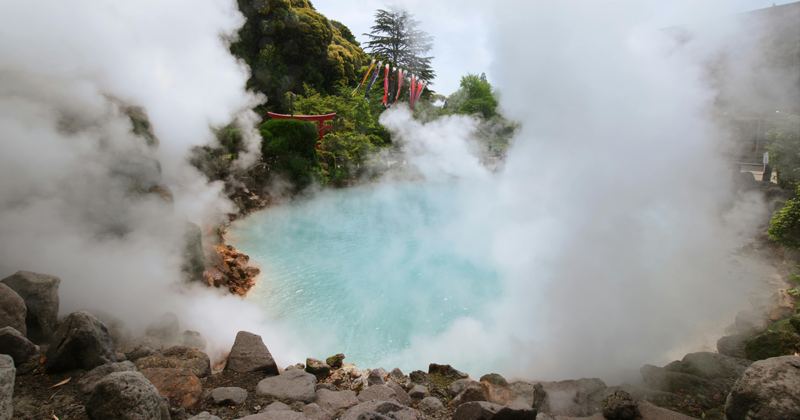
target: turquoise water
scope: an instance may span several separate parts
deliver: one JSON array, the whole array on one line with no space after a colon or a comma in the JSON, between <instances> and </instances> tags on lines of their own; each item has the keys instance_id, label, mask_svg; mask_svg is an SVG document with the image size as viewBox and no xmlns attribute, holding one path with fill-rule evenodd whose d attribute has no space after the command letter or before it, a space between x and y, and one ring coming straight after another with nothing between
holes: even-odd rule
<instances>
[{"instance_id":1,"label":"turquoise water","mask_svg":"<svg viewBox=\"0 0 800 420\"><path fill-rule=\"evenodd\" d=\"M459 232L468 227L456 225L459 213L458 184L446 184L398 184L328 191L311 199L298 200L290 204L271 208L234 223L228 231L228 242L249 256L262 270L262 281L254 291L254 297L270 315L308 333L331 337L334 342L325 345L327 352L344 352L348 361L368 368L392 361L392 356L409 347L413 335L433 336L442 333L456 318L481 316L486 304L501 295L497 272L480 258L469 257L458 252L463 246Z\"/></svg>"}]
</instances>

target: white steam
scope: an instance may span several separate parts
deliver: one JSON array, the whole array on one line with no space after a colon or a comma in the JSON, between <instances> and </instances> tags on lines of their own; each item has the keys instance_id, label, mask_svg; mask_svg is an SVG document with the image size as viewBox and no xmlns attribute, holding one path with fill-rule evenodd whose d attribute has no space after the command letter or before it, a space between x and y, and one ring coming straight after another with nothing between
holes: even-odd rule
<instances>
[{"instance_id":1,"label":"white steam","mask_svg":"<svg viewBox=\"0 0 800 420\"><path fill-rule=\"evenodd\" d=\"M263 315L248 302L202 287L188 288L180 285L181 252L186 218L204 227L234 208L222 194L222 183L209 185L201 174L187 165L185 157L190 147L214 141L210 128L234 121L250 132L245 137L251 153L243 154L244 164L257 158L258 143L251 107L266 100L244 91L248 70L229 53L224 38L233 34L245 22L232 0L110 2L85 0L69 2L48 1L4 2L0 9L0 137L3 151L0 166L0 279L22 269L61 276L61 315L84 308L100 308L126 321L136 333L166 310L178 313L183 329L199 330L217 346L211 350L214 356L228 348L238 329L261 333L278 358L290 352L283 343L268 339L281 327L263 324ZM123 112L124 106L143 106L161 144L157 151L147 146L143 138L132 135L132 122ZM174 205L147 191L152 186L166 187L174 194Z\"/></svg>"},{"instance_id":2,"label":"white steam","mask_svg":"<svg viewBox=\"0 0 800 420\"><path fill-rule=\"evenodd\" d=\"M461 319L440 337L415 337L412 347L402 355L402 365L424 366L429 362L449 363L473 373L497 372L534 379L560 379L598 376L610 380L635 380L642 364L669 362L678 348L712 348L716 339L704 330L732 320L736 311L746 304L745 289L731 283L726 266L731 248L754 230L766 212L760 200L751 196L734 206L726 165L717 154L716 134L707 114L715 93L705 79L704 57L676 53L675 41L659 28L640 25L650 16L637 2L600 3L591 1L563 2L506 2L492 5L492 26L496 80L507 116L524 123L503 173L487 181L475 162L470 170L463 168L471 161L453 153L433 153L429 162L417 158L422 171L445 171L475 185L463 192L459 203L469 210L451 220L447 230L454 245L472 258L490 258L501 274L503 298L491 303L488 317L481 319ZM402 143L431 151L466 147L465 122L455 118L416 128L396 112L381 119Z\"/></svg>"}]
</instances>

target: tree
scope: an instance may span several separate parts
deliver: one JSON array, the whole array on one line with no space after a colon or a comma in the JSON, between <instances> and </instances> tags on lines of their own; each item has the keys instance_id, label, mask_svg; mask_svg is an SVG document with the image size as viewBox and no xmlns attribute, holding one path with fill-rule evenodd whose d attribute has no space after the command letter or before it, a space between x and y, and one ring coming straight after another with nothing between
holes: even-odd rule
<instances>
[{"instance_id":1,"label":"tree","mask_svg":"<svg viewBox=\"0 0 800 420\"><path fill-rule=\"evenodd\" d=\"M433 57L425 56L432 48L434 38L425 32L418 29L420 22L416 20L407 11L394 9L386 10L379 9L375 14L375 23L370 34L363 34L371 39L366 42L366 48L375 56L380 57L401 68L406 69L415 74L420 76L430 84L435 77L435 73L430 64Z\"/></svg>"},{"instance_id":2,"label":"tree","mask_svg":"<svg viewBox=\"0 0 800 420\"><path fill-rule=\"evenodd\" d=\"M495 116L498 102L495 96L491 85L486 79L485 73L480 76L472 74L468 74L462 77L460 84L461 88L447 99L445 107L458 114L471 114L479 113L485 118L491 118Z\"/></svg>"}]
</instances>

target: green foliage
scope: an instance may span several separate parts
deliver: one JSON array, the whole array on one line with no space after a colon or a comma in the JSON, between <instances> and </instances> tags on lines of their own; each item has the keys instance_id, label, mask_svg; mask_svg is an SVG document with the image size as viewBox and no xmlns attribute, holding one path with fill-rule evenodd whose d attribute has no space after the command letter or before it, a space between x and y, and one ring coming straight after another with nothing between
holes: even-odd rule
<instances>
[{"instance_id":1,"label":"green foliage","mask_svg":"<svg viewBox=\"0 0 800 420\"><path fill-rule=\"evenodd\" d=\"M786 201L781 209L775 212L774 216L770 221L770 226L768 229L769 236L772 241L781 245L791 248L796 248L800 247L800 198L793 198Z\"/></svg>"},{"instance_id":2,"label":"green foliage","mask_svg":"<svg viewBox=\"0 0 800 420\"><path fill-rule=\"evenodd\" d=\"M449 97L445 106L453 112L459 114L467 114L469 115L478 114L486 118L491 118L497 115L496 109L499 104L494 94L492 87L486 79L485 74L479 76L472 74L468 74L462 77L460 85L461 89Z\"/></svg>"},{"instance_id":3,"label":"green foliage","mask_svg":"<svg viewBox=\"0 0 800 420\"><path fill-rule=\"evenodd\" d=\"M404 10L386 10L378 9L375 14L375 23L370 34L364 34L371 39L365 44L372 54L397 66L406 69L430 82L435 78L435 73L430 64L433 58L425 55L432 49L434 38L425 32L418 29L420 22L416 21L411 14Z\"/></svg>"},{"instance_id":4,"label":"green foliage","mask_svg":"<svg viewBox=\"0 0 800 420\"><path fill-rule=\"evenodd\" d=\"M251 67L252 75L248 83L248 88L266 94L271 100L256 110L263 114L268 110L288 114L288 104L275 98L282 98L286 92L303 93L303 86L308 85L320 92L335 93L342 86L355 84L366 58L349 30L340 23L334 24L314 9L307 0L239 0L239 7L247 19L239 32L238 40L230 45L232 54L243 59Z\"/></svg>"},{"instance_id":5,"label":"green foliage","mask_svg":"<svg viewBox=\"0 0 800 420\"><path fill-rule=\"evenodd\" d=\"M318 139L316 126L309 122L294 120L268 120L259 127L262 138L262 160L272 169L286 177L293 184L297 190L301 190L314 181L324 183L318 157L315 148Z\"/></svg>"},{"instance_id":6,"label":"green foliage","mask_svg":"<svg viewBox=\"0 0 800 420\"><path fill-rule=\"evenodd\" d=\"M770 164L777 169L778 175L778 183L781 188L788 189L796 189L800 184L800 116L793 115L789 115L785 120L768 122L774 127L766 133L767 140L773 142L767 149L770 154Z\"/></svg>"}]
</instances>

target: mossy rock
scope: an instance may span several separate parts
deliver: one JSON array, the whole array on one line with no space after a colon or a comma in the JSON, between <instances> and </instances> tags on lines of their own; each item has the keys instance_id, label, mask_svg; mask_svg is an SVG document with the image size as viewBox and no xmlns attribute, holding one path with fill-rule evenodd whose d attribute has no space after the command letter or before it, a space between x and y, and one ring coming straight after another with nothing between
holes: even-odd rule
<instances>
[{"instance_id":1,"label":"mossy rock","mask_svg":"<svg viewBox=\"0 0 800 420\"><path fill-rule=\"evenodd\" d=\"M494 373L484 375L480 378L480 382L486 382L491 384L500 386L504 387L508 387L508 383L505 378L503 378L500 374Z\"/></svg>"},{"instance_id":2,"label":"mossy rock","mask_svg":"<svg viewBox=\"0 0 800 420\"><path fill-rule=\"evenodd\" d=\"M768 331L786 331L794 333L799 332L795 328L790 322L791 318L785 319L774 323L769 326Z\"/></svg>"},{"instance_id":3,"label":"mossy rock","mask_svg":"<svg viewBox=\"0 0 800 420\"><path fill-rule=\"evenodd\" d=\"M755 361L787 355L793 355L800 351L800 335L788 331L780 330L775 331L768 331L756 337L747 343L745 347L745 351L747 359Z\"/></svg>"},{"instance_id":4,"label":"mossy rock","mask_svg":"<svg viewBox=\"0 0 800 420\"><path fill-rule=\"evenodd\" d=\"M470 378L468 374L461 372L449 365L439 365L432 362L429 367L428 377L429 381L434 387L447 388L454 382L459 379L465 379Z\"/></svg>"},{"instance_id":5,"label":"mossy rock","mask_svg":"<svg viewBox=\"0 0 800 420\"><path fill-rule=\"evenodd\" d=\"M326 359L326 363L332 368L334 369L338 369L342 367L343 365L343 361L345 357L345 355L341 353L339 353Z\"/></svg>"}]
</instances>

